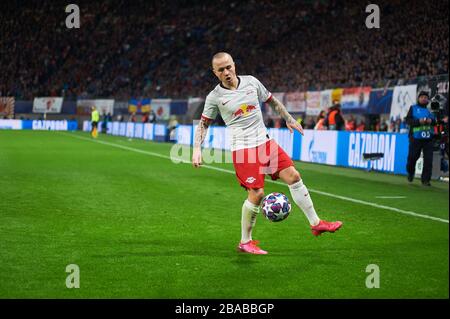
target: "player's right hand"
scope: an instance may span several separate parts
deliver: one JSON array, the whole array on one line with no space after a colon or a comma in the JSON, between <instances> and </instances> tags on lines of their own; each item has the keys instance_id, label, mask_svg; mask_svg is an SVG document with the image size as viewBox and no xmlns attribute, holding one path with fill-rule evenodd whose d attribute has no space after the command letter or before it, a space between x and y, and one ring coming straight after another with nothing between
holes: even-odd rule
<instances>
[{"instance_id":1,"label":"player's right hand","mask_svg":"<svg viewBox=\"0 0 450 319\"><path fill-rule=\"evenodd\" d=\"M194 149L192 159L192 163L195 168L199 168L201 166L202 162L202 160L201 149Z\"/></svg>"},{"instance_id":2,"label":"player's right hand","mask_svg":"<svg viewBox=\"0 0 450 319\"><path fill-rule=\"evenodd\" d=\"M289 129L290 133L293 133L293 130L297 130L301 135L304 135L304 133L302 125L296 121L292 121L291 123L286 123L287 128Z\"/></svg>"}]
</instances>

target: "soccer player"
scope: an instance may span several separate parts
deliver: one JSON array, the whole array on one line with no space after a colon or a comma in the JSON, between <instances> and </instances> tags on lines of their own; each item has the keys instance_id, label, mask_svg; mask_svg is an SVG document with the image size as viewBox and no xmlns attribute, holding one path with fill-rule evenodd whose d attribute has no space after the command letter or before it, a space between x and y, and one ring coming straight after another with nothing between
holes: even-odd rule
<instances>
[{"instance_id":1,"label":"soccer player","mask_svg":"<svg viewBox=\"0 0 450 319\"><path fill-rule=\"evenodd\" d=\"M287 127L291 133L295 130L303 134L303 128L287 111L284 105L269 92L258 79L252 76L237 76L234 62L230 54L223 52L219 52L212 57L212 70L220 82L207 96L203 112L195 133L194 147L192 161L193 166L197 168L202 164L201 146L205 138L209 126L219 112L231 132L231 147L234 166L239 183L247 190L248 196L242 207L241 230L241 240L238 246L238 250L252 254L268 254L258 246L258 241L252 239L252 231L255 225L260 203L264 196L264 178L267 173L273 180L280 179L288 185L293 199L305 214L310 224L313 235L318 236L324 232L334 232L341 227L342 222L329 222L321 220L316 213L309 193L291 159L285 152L267 133L260 107L260 102L267 102L286 122Z\"/></svg>"},{"instance_id":2,"label":"soccer player","mask_svg":"<svg viewBox=\"0 0 450 319\"><path fill-rule=\"evenodd\" d=\"M98 137L98 133L97 129L99 120L99 114L95 106L92 106L91 109L91 135L93 138L97 138Z\"/></svg>"}]
</instances>

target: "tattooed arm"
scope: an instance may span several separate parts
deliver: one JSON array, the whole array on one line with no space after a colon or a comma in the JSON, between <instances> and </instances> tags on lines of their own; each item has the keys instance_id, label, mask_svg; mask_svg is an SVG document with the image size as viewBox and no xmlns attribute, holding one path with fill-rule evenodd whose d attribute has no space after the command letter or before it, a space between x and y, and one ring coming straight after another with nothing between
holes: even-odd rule
<instances>
[{"instance_id":1,"label":"tattooed arm","mask_svg":"<svg viewBox=\"0 0 450 319\"><path fill-rule=\"evenodd\" d=\"M197 168L200 167L202 161L201 150L201 146L206 136L208 128L212 121L213 120L208 120L202 117L198 125L195 133L194 142L194 147L192 160L193 166Z\"/></svg>"},{"instance_id":2,"label":"tattooed arm","mask_svg":"<svg viewBox=\"0 0 450 319\"><path fill-rule=\"evenodd\" d=\"M286 121L286 125L291 133L293 132L293 128L299 132L303 135L303 129L301 125L289 114L286 108L276 97L272 96L272 98L268 102L272 109L278 114Z\"/></svg>"}]
</instances>

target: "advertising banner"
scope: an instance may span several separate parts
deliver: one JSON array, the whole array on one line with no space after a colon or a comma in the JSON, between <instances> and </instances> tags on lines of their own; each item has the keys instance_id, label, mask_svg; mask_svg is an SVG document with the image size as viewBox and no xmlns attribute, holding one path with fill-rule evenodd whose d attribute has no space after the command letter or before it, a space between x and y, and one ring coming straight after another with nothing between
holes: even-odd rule
<instances>
[{"instance_id":1,"label":"advertising banner","mask_svg":"<svg viewBox=\"0 0 450 319\"><path fill-rule=\"evenodd\" d=\"M176 139L178 144L190 145L192 143L191 139L192 135L192 126L190 125L178 125L176 129ZM211 127L212 128L215 126Z\"/></svg>"},{"instance_id":2,"label":"advertising banner","mask_svg":"<svg viewBox=\"0 0 450 319\"><path fill-rule=\"evenodd\" d=\"M22 121L20 120L1 119L0 119L0 129L6 129L21 130L22 128Z\"/></svg>"},{"instance_id":3,"label":"advertising banner","mask_svg":"<svg viewBox=\"0 0 450 319\"><path fill-rule=\"evenodd\" d=\"M128 112L131 113L142 114L147 113L151 111L151 99L147 98L143 99L130 99L128 105Z\"/></svg>"},{"instance_id":4,"label":"advertising banner","mask_svg":"<svg viewBox=\"0 0 450 319\"><path fill-rule=\"evenodd\" d=\"M346 132L340 131L338 142L339 147L337 165L348 167L367 169L371 169L384 172L400 174L406 174L406 165L409 142L407 134L393 133L363 132ZM383 157L377 160L364 160L364 153L382 153Z\"/></svg>"},{"instance_id":5,"label":"advertising banner","mask_svg":"<svg viewBox=\"0 0 450 319\"><path fill-rule=\"evenodd\" d=\"M155 110L157 120L169 120L170 114L170 107L171 99L152 99L151 102L151 108L154 112Z\"/></svg>"},{"instance_id":6,"label":"advertising banner","mask_svg":"<svg viewBox=\"0 0 450 319\"><path fill-rule=\"evenodd\" d=\"M63 98L61 97L35 97L33 103L33 113L61 113L62 104L63 102Z\"/></svg>"},{"instance_id":7,"label":"advertising banner","mask_svg":"<svg viewBox=\"0 0 450 319\"><path fill-rule=\"evenodd\" d=\"M417 84L412 84L414 85L397 86L394 88L392 102L391 106L390 119L391 121L395 121L399 119L403 121L406 116L410 106L416 103Z\"/></svg>"},{"instance_id":8,"label":"advertising banner","mask_svg":"<svg viewBox=\"0 0 450 319\"><path fill-rule=\"evenodd\" d=\"M321 92L319 91L308 91L307 94L307 100L306 115L310 115L315 116L319 115L320 111L322 110L321 105Z\"/></svg>"},{"instance_id":9,"label":"advertising banner","mask_svg":"<svg viewBox=\"0 0 450 319\"><path fill-rule=\"evenodd\" d=\"M341 101L341 105L343 112L365 112L368 106L370 97L371 87L357 87L353 88L347 88L343 89Z\"/></svg>"},{"instance_id":10,"label":"advertising banner","mask_svg":"<svg viewBox=\"0 0 450 319\"><path fill-rule=\"evenodd\" d=\"M154 130L154 124L152 123L146 123L144 124L143 135L143 139L149 140L153 140L154 134L153 136Z\"/></svg>"},{"instance_id":11,"label":"advertising banner","mask_svg":"<svg viewBox=\"0 0 450 319\"><path fill-rule=\"evenodd\" d=\"M14 117L15 103L15 98L13 97L4 97L0 96L0 117L2 118L6 116L8 118L12 118Z\"/></svg>"},{"instance_id":12,"label":"advertising banner","mask_svg":"<svg viewBox=\"0 0 450 319\"><path fill-rule=\"evenodd\" d=\"M135 127L135 123L131 122L127 122L126 125L126 137L131 138L135 137L134 136Z\"/></svg>"},{"instance_id":13,"label":"advertising banner","mask_svg":"<svg viewBox=\"0 0 450 319\"><path fill-rule=\"evenodd\" d=\"M325 131L309 130L305 130L304 135L301 139L301 149L300 160L302 161L318 163L323 164L336 165L337 141L338 131Z\"/></svg>"},{"instance_id":14,"label":"advertising banner","mask_svg":"<svg viewBox=\"0 0 450 319\"><path fill-rule=\"evenodd\" d=\"M341 88L335 88L337 89L333 89L332 92L331 96L332 98L332 104L335 101L337 101L339 104L341 101L343 93L343 89Z\"/></svg>"},{"instance_id":15,"label":"advertising banner","mask_svg":"<svg viewBox=\"0 0 450 319\"><path fill-rule=\"evenodd\" d=\"M288 112L297 113L304 113L306 110L306 92L292 92L288 93L285 93L285 105Z\"/></svg>"},{"instance_id":16,"label":"advertising banner","mask_svg":"<svg viewBox=\"0 0 450 319\"><path fill-rule=\"evenodd\" d=\"M290 133L288 129L276 129L272 128L268 130L269 132L269 136L270 136L276 141L278 145L280 145L287 154L292 158L293 154L293 142L294 134Z\"/></svg>"},{"instance_id":17,"label":"advertising banner","mask_svg":"<svg viewBox=\"0 0 450 319\"><path fill-rule=\"evenodd\" d=\"M138 138L141 139L143 138L144 130L144 124L142 123L135 123L134 130L134 138Z\"/></svg>"},{"instance_id":18,"label":"advertising banner","mask_svg":"<svg viewBox=\"0 0 450 319\"><path fill-rule=\"evenodd\" d=\"M367 110L367 114L389 114L391 110L391 107L393 95L393 89L385 88L378 89L373 89L370 94L369 102Z\"/></svg>"},{"instance_id":19,"label":"advertising banner","mask_svg":"<svg viewBox=\"0 0 450 319\"><path fill-rule=\"evenodd\" d=\"M332 107L332 90L324 90L320 92L320 106L322 110L327 110L331 105Z\"/></svg>"}]
</instances>

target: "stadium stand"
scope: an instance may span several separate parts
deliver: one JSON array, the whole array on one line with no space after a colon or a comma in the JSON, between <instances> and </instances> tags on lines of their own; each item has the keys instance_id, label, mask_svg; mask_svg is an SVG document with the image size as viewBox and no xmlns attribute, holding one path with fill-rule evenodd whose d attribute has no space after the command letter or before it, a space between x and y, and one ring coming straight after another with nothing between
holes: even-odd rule
<instances>
[{"instance_id":1,"label":"stadium stand","mask_svg":"<svg viewBox=\"0 0 450 319\"><path fill-rule=\"evenodd\" d=\"M158 2L139 0L129 1L119 0L104 2L77 1L81 11L81 28L68 30L65 26L65 3L60 1L44 2L34 0L23 2L0 2L0 31L2 44L0 48L0 95L11 96L24 100L39 96L63 96L70 99L96 97L108 97L125 100L140 96L183 98L206 95L216 82L209 69L210 56L221 49L231 52L236 60L240 74L252 74L260 78L272 92L318 90L336 87L369 86L376 87L414 81L417 77L448 73L448 4L444 1L377 0L381 10L381 28L371 30L369 35L364 22L367 15L363 9L367 3L329 0L317 1L196 1Z\"/></svg>"}]
</instances>

